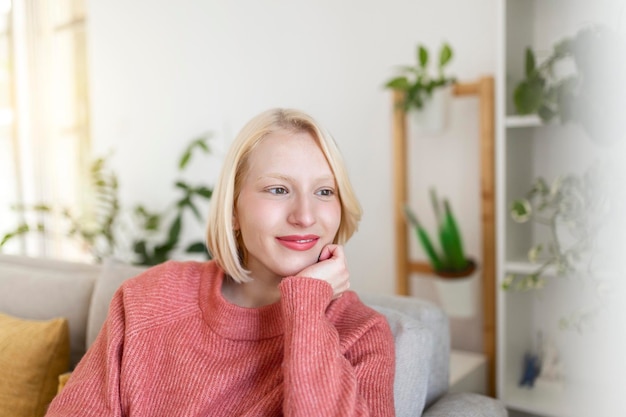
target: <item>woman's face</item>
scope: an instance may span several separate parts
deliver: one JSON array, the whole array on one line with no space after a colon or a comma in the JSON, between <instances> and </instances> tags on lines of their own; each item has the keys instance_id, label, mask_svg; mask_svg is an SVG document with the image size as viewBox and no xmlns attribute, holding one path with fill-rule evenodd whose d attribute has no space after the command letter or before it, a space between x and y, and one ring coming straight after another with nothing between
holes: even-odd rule
<instances>
[{"instance_id":1,"label":"woman's face","mask_svg":"<svg viewBox=\"0 0 626 417\"><path fill-rule=\"evenodd\" d=\"M333 242L341 221L341 207L333 174L322 152L311 135L305 132L296 133L285 131L279 131L264 138L249 155L247 174L242 183L240 193L235 205L234 227L240 231L247 254L246 268L251 271L251 276L256 279L278 279L296 274L317 261L323 246Z\"/></svg>"}]
</instances>

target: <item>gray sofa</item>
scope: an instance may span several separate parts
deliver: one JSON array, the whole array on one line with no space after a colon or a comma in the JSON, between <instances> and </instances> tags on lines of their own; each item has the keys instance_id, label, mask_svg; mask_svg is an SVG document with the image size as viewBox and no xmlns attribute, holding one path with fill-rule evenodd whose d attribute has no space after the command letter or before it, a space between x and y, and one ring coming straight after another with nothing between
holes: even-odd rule
<instances>
[{"instance_id":1,"label":"gray sofa","mask_svg":"<svg viewBox=\"0 0 626 417\"><path fill-rule=\"evenodd\" d=\"M41 320L64 316L69 322L71 345L71 362L73 367L77 363L95 338L105 318L109 303L115 291L123 281L142 272L142 268L110 262L97 266L45 259L5 255L0 255L0 312L21 318ZM363 301L386 316L395 335L397 363L395 390L397 417L421 416L506 416L507 412L499 401L478 394L464 393L447 394L450 345L448 320L441 310L433 305L415 298L392 296L359 294Z\"/></svg>"}]
</instances>

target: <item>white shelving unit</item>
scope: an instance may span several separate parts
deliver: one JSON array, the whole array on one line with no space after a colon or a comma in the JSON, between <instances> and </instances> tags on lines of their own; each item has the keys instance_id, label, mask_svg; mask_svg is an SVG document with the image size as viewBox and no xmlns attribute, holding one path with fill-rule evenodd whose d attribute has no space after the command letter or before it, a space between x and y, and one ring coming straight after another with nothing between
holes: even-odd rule
<instances>
[{"instance_id":1,"label":"white shelving unit","mask_svg":"<svg viewBox=\"0 0 626 417\"><path fill-rule=\"evenodd\" d=\"M577 342L576 336L558 329L559 319L568 313L572 283L557 276L556 271L548 269L549 284L540 292L518 292L501 290L501 283L508 274L527 274L535 271L537 266L527 261L527 251L534 244L544 240L546 233L540 226L515 224L510 218L507 210L513 200L524 196L535 179L540 176L550 182L562 174L583 174L595 160L599 151L580 126L573 124L562 125L557 122L546 125L536 116L517 116L512 100L513 92L518 82L523 79L525 50L528 45L534 50L539 64L551 51L554 44L566 37L571 37L588 24L602 21L594 7L595 3L583 0L499 0L499 67L496 74L496 233L497 375L496 393L508 409L539 416L564 417L576 415L575 408L580 399L578 394L581 380L575 373L575 357L569 351ZM523 357L526 352L538 350L539 334L553 341L555 346L561 351L565 377L562 385L538 385L532 388L520 387L519 383L523 374Z\"/></svg>"}]
</instances>

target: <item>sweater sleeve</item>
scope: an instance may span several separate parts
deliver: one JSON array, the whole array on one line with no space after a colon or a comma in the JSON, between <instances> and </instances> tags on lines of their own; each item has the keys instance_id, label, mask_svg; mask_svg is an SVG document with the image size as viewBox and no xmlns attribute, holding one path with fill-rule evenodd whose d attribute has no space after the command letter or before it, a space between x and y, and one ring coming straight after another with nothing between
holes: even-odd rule
<instances>
[{"instance_id":1,"label":"sweater sleeve","mask_svg":"<svg viewBox=\"0 0 626 417\"><path fill-rule=\"evenodd\" d=\"M283 280L280 286L285 327L284 386L284 400L283 409L285 417L311 416L394 416L393 388L395 364L393 337L386 321L380 315L368 320L368 326L347 346L342 346L338 331L325 314L332 298L332 288L328 283L316 279L291 277Z\"/></svg>"},{"instance_id":2,"label":"sweater sleeve","mask_svg":"<svg viewBox=\"0 0 626 417\"><path fill-rule=\"evenodd\" d=\"M120 398L120 365L122 354L124 335L124 310L122 300L122 293L119 289L111 301L108 315L98 336L88 351L79 363L61 393L56 396L49 408L46 417L84 416L89 417L102 416L119 417L123 416Z\"/></svg>"}]
</instances>

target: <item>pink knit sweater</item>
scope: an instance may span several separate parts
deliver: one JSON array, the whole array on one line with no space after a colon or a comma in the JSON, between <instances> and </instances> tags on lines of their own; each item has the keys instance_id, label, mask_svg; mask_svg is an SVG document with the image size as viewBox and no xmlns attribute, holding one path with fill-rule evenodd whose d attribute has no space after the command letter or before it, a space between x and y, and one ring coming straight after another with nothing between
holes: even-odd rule
<instances>
[{"instance_id":1,"label":"pink knit sweater","mask_svg":"<svg viewBox=\"0 0 626 417\"><path fill-rule=\"evenodd\" d=\"M175 417L182 416L393 416L394 347L392 334L384 317L362 304L355 293L349 291L333 302L331 285L323 281L309 278L286 277L280 285L281 300L274 304L256 309L242 308L228 302L220 295L224 272L213 262L167 262L125 282L112 299L107 319L98 338L74 371L63 391L51 404L47 416Z\"/></svg>"}]
</instances>

